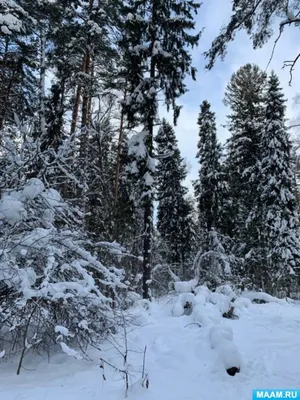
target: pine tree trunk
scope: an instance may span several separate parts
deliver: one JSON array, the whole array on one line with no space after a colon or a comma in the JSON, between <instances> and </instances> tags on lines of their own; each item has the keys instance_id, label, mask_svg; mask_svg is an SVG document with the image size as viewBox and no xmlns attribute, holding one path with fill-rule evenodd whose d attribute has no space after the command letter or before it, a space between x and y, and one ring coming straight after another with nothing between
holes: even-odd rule
<instances>
[{"instance_id":1,"label":"pine tree trunk","mask_svg":"<svg viewBox=\"0 0 300 400\"><path fill-rule=\"evenodd\" d=\"M42 27L41 31L40 36L41 34L40 43L40 69L39 92L39 118L40 136L41 134L45 140L46 131L45 108L45 85L46 63L46 40L44 32Z\"/></svg>"},{"instance_id":2,"label":"pine tree trunk","mask_svg":"<svg viewBox=\"0 0 300 400\"><path fill-rule=\"evenodd\" d=\"M0 131L3 127L5 115L5 101L7 97L7 94L5 88L5 78L7 63L8 54L9 46L9 41L7 38L5 42L5 47L3 57L1 64L1 78L0 85L1 83L0 90Z\"/></svg>"},{"instance_id":3,"label":"pine tree trunk","mask_svg":"<svg viewBox=\"0 0 300 400\"><path fill-rule=\"evenodd\" d=\"M150 293L149 286L151 278L152 244L152 236L153 214L153 196L152 191L148 192L144 199L144 232L143 255L143 276L142 280L143 294L143 299L150 299ZM155 113L155 105L151 103L150 107L147 124L147 131L146 142L145 144L148 151L148 157L153 157L153 133ZM155 62L153 58L151 58L150 75L150 80L154 82L155 76ZM154 29L152 29L152 46L154 46L156 33ZM155 11L155 2L153 2L152 11L152 18L154 17ZM149 170L148 166L145 170Z\"/></svg>"},{"instance_id":4,"label":"pine tree trunk","mask_svg":"<svg viewBox=\"0 0 300 400\"><path fill-rule=\"evenodd\" d=\"M80 84L77 86L75 98L72 115L71 130L70 132L72 136L76 130L78 116L80 103L81 93L81 86Z\"/></svg>"},{"instance_id":5,"label":"pine tree trunk","mask_svg":"<svg viewBox=\"0 0 300 400\"><path fill-rule=\"evenodd\" d=\"M75 100L74 102L72 114L71 128L70 132L72 136L76 130L78 117L79 111L80 102L82 91L82 85L80 84L78 84L76 89ZM82 72L86 71L85 70L86 60L86 54L85 54L83 59L82 68Z\"/></svg>"},{"instance_id":6,"label":"pine tree trunk","mask_svg":"<svg viewBox=\"0 0 300 400\"><path fill-rule=\"evenodd\" d=\"M153 195L149 193L145 196L144 201L144 230L143 253L143 276L142 280L143 298L146 299L150 299L149 285L151 277L152 245L152 239L153 217ZM153 149L153 118L150 124L146 141L147 141L146 146L147 147L149 156L152 157Z\"/></svg>"},{"instance_id":7,"label":"pine tree trunk","mask_svg":"<svg viewBox=\"0 0 300 400\"><path fill-rule=\"evenodd\" d=\"M85 61L83 71L85 75L85 76L89 76L89 80L83 93L82 110L82 117L81 126L83 127L87 127L88 123L89 107L91 96L91 78L90 74L91 66L91 55L92 39L90 33L88 33L87 36ZM94 0L89 0L89 11L91 17L93 10Z\"/></svg>"},{"instance_id":8,"label":"pine tree trunk","mask_svg":"<svg viewBox=\"0 0 300 400\"><path fill-rule=\"evenodd\" d=\"M90 84L90 81L88 86L84 91L82 103L82 119L81 124L82 128L87 127L88 123L89 106L90 92L89 88ZM86 60L84 68L84 72L87 76L88 75L90 71L90 66L91 56L90 52L89 45L87 46L86 55Z\"/></svg>"},{"instance_id":9,"label":"pine tree trunk","mask_svg":"<svg viewBox=\"0 0 300 400\"><path fill-rule=\"evenodd\" d=\"M120 165L122 148L123 136L123 129L125 114L124 116L123 108L121 112L120 128L119 133L118 146L116 164L116 170L114 186L114 204L116 205L118 201L119 178L120 170ZM125 92L124 99L126 98L126 94Z\"/></svg>"},{"instance_id":10,"label":"pine tree trunk","mask_svg":"<svg viewBox=\"0 0 300 400\"><path fill-rule=\"evenodd\" d=\"M0 94L0 130L2 130L7 116L8 106L11 98L13 94L13 88L19 74L19 70L22 68L22 64L21 60L16 60L16 65L11 67L11 71L9 68L10 54L14 54L14 52L9 53L9 39L6 39L4 52L1 69L2 70L0 86L1 93Z\"/></svg>"}]
</instances>

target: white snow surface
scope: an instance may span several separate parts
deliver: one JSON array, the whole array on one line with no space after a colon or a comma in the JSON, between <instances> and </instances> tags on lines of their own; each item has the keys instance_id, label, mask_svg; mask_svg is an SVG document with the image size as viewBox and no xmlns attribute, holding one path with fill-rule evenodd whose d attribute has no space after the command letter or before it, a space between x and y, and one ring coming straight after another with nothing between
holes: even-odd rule
<instances>
[{"instance_id":1,"label":"white snow surface","mask_svg":"<svg viewBox=\"0 0 300 400\"><path fill-rule=\"evenodd\" d=\"M233 340L233 331L231 327L227 325L223 324L219 324L212 327L209 332L209 337L212 350L213 349L219 346L224 340L231 341Z\"/></svg>"},{"instance_id":2,"label":"white snow surface","mask_svg":"<svg viewBox=\"0 0 300 400\"><path fill-rule=\"evenodd\" d=\"M230 320L220 317L219 323L226 334L233 333L233 342L225 340L212 351L210 343L209 334L216 323L212 319L208 324L201 327L194 323L194 314L173 318L172 311L174 304L177 300L177 296L164 298L147 306L140 302L131 311L143 326L128 329L128 346L130 350L127 363L130 373L130 385L128 400L202 400L243 400L252 399L252 388L299 388L300 364L300 343L299 339L300 319L300 302L271 302L264 304L251 304L240 308L239 319ZM74 400L92 400L96 399L117 400L124 399L124 381L118 373L105 364L104 369L106 380L102 379L103 371L100 367L100 357L122 369L123 363L120 355L112 346L113 342L123 343L122 336L115 335L114 340L100 346L102 351L91 350L89 354L90 360L79 360L77 352L61 342L63 352L51 357L48 364L47 357L26 355L20 376L15 375L18 360L2 358L0 364L0 398L7 400L51 400L55 399ZM145 370L149 377L149 389L140 385L143 360L143 353L147 345ZM227 374L224 367L238 361L241 365L241 371L233 377ZM204 309L214 307L220 315L217 305L208 302L205 306L200 304L195 306L205 316ZM220 329L220 325L211 331Z\"/></svg>"}]
</instances>

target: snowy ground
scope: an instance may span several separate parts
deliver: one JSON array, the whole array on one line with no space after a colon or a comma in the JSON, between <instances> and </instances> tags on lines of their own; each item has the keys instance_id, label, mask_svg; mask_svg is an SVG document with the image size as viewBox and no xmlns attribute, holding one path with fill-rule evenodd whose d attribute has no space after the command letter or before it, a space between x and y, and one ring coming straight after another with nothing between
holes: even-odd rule
<instances>
[{"instance_id":1,"label":"snowy ground","mask_svg":"<svg viewBox=\"0 0 300 400\"><path fill-rule=\"evenodd\" d=\"M135 351L129 353L128 362L134 384L128 394L128 399L139 400L228 400L250 400L253 388L300 388L300 305L271 303L267 304L251 304L249 308L243 309L238 320L221 319L221 323L232 326L233 339L240 352L243 362L241 372L233 377L228 375L218 358L218 353L210 348L209 337L209 326L199 328L196 324L185 326L193 321L193 316L171 317L172 304L164 299L157 303L152 304L150 311L135 310L144 327L134 328L128 333L128 348ZM11 400L87 400L94 399L117 400L124 398L124 382L118 373L112 371L109 367L105 367L106 382L102 378L102 373L99 367L99 352L93 352L93 361L79 361L62 354L52 357L49 363L41 358L27 359L20 376L15 375L16 365L9 360L0 364L0 399ZM101 355L109 362L117 365L122 369L122 363L120 357L111 345L106 344L102 349ZM146 362L146 369L149 375L149 389L142 388L140 381L143 359L143 351L147 345Z\"/></svg>"}]
</instances>

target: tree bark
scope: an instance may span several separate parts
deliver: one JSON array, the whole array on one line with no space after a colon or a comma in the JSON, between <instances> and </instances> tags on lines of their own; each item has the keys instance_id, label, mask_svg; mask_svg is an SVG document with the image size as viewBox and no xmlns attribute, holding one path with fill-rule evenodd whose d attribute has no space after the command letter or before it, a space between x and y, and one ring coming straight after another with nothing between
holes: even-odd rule
<instances>
[{"instance_id":1,"label":"tree bark","mask_svg":"<svg viewBox=\"0 0 300 400\"><path fill-rule=\"evenodd\" d=\"M123 129L125 114L124 116L123 108L121 112L120 128L119 133L118 146L116 164L116 170L114 186L114 204L116 205L118 201L119 178L120 172L121 153L122 151L123 133ZM124 97L125 99L126 97L126 93Z\"/></svg>"},{"instance_id":2,"label":"tree bark","mask_svg":"<svg viewBox=\"0 0 300 400\"><path fill-rule=\"evenodd\" d=\"M40 105L39 113L39 117L40 133L44 138L45 140L46 130L45 107L45 85L46 63L46 41L45 34L43 28L41 28L40 37L40 68L39 91L39 107Z\"/></svg>"},{"instance_id":3,"label":"tree bark","mask_svg":"<svg viewBox=\"0 0 300 400\"><path fill-rule=\"evenodd\" d=\"M148 192L144 199L144 231L143 254L143 274L142 281L143 299L151 299L149 286L151 278L152 247L153 218L153 194L151 188L146 186L147 192ZM156 114L156 107L153 102L148 110L147 127L148 132L145 140L149 158L153 158L153 135L154 121ZM153 57L151 57L150 70L150 81L154 83L155 77L155 61ZM156 38L156 32L152 27L151 39L153 49ZM152 20L155 19L155 1L153 1L152 8ZM149 171L149 166L147 166L146 169L151 175L152 171ZM154 97L153 101L155 101Z\"/></svg>"}]
</instances>

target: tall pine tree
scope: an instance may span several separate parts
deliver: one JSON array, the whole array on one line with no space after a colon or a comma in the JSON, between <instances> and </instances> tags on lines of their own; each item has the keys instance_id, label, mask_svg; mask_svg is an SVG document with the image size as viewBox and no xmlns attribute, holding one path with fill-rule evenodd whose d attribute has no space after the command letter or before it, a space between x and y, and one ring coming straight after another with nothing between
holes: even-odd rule
<instances>
[{"instance_id":1,"label":"tall pine tree","mask_svg":"<svg viewBox=\"0 0 300 400\"><path fill-rule=\"evenodd\" d=\"M300 251L299 228L299 217L296 200L294 195L296 187L295 176L292 169L292 162L291 145L285 124L285 101L278 77L273 71L268 80L266 99L265 129L261 133L261 159L258 163L259 184L257 188L257 196L252 215L251 221L256 227L259 259L260 263L253 272L253 280L257 285L261 285L267 290L276 294L282 292L288 296L292 288L298 282L294 275L299 274Z\"/></svg>"},{"instance_id":2,"label":"tall pine tree","mask_svg":"<svg viewBox=\"0 0 300 400\"><path fill-rule=\"evenodd\" d=\"M223 244L224 240L220 232L222 216L221 206L223 203L222 194L223 180L221 164L221 147L217 140L217 133L216 128L215 115L211 110L211 106L207 101L203 101L200 107L200 111L198 120L199 132L198 152L197 157L200 165L199 170L199 178L194 184L195 193L197 202L199 215L198 219L199 223L200 245L200 249L196 258L195 263L196 275L203 281L213 286L220 284L230 272L230 268Z\"/></svg>"},{"instance_id":3,"label":"tall pine tree","mask_svg":"<svg viewBox=\"0 0 300 400\"><path fill-rule=\"evenodd\" d=\"M230 107L230 113L228 117L228 126L231 136L227 143L226 178L232 205L230 218L232 222L229 228L229 234L236 240L240 251L242 248L242 254L247 254L249 250L246 245L248 234L245 228L245 223L247 219L253 203L255 190L257 186L256 173L255 168L257 159L259 159L260 143L260 135L264 122L264 90L266 79L265 73L256 65L247 64L234 73L226 89L224 101L226 105Z\"/></svg>"},{"instance_id":4,"label":"tall pine tree","mask_svg":"<svg viewBox=\"0 0 300 400\"><path fill-rule=\"evenodd\" d=\"M130 150L132 155L137 158L137 168L139 176L141 192L140 196L144 211L143 269L143 298L150 298L149 285L151 274L151 259L153 212L154 180L153 141L154 127L157 121L158 113L158 97L162 96L167 107L174 109L174 122L176 122L180 109L176 104L176 99L186 92L186 86L183 81L188 73L195 79L195 70L192 66L192 59L188 48L198 44L199 34L193 36L190 32L195 27L194 15L200 6L197 2L183 0L179 1L145 0L139 1L129 0L123 10L127 16L123 29L123 37L120 43L120 47L124 61L124 66L126 71L127 95L124 110L129 122L136 126L139 122L144 128L143 132L136 139L136 145Z\"/></svg>"},{"instance_id":5,"label":"tall pine tree","mask_svg":"<svg viewBox=\"0 0 300 400\"><path fill-rule=\"evenodd\" d=\"M198 118L199 134L198 149L197 158L200 164L199 173L199 178L194 184L196 200L198 204L200 229L205 232L209 232L213 228L215 228L218 221L218 190L221 168L220 159L221 161L221 147L217 140L216 124L215 119L215 115L211 110L211 106L207 101L203 101L200 107L200 113Z\"/></svg>"},{"instance_id":6,"label":"tall pine tree","mask_svg":"<svg viewBox=\"0 0 300 400\"><path fill-rule=\"evenodd\" d=\"M182 185L187 175L186 166L178 148L177 141L174 130L170 124L164 119L155 139L157 144L157 148L159 159L156 171L157 181L157 196L158 204L157 227L163 242L163 247L166 249L165 254L165 260L168 264L175 265L183 278L186 277L187 267L191 262L192 252L194 248L195 232L195 227L192 215L192 205L187 197L188 189Z\"/></svg>"}]
</instances>

